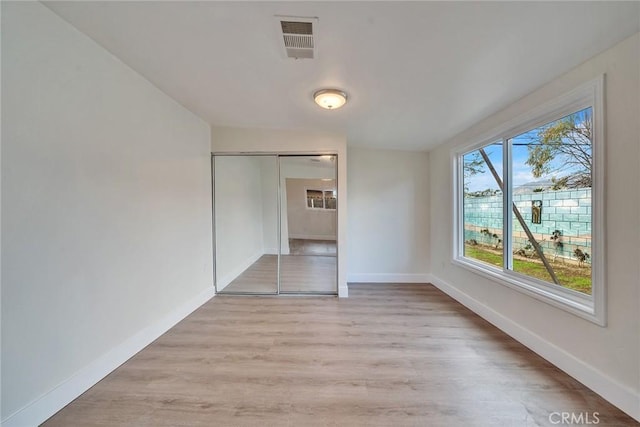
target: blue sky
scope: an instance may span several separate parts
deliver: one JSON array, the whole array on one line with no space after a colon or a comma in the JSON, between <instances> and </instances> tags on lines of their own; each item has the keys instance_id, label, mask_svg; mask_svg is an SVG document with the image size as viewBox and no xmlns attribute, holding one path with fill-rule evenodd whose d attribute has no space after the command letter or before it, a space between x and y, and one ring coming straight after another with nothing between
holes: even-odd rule
<instances>
[{"instance_id":1,"label":"blue sky","mask_svg":"<svg viewBox=\"0 0 640 427\"><path fill-rule=\"evenodd\" d=\"M524 184L536 181L548 181L553 175L538 178L534 178L531 172L531 167L525 164L528 157L528 149L526 145L512 145L513 175L513 187L515 188ZM469 178L465 178L465 183L469 192L482 191L488 189L497 190L499 188L493 176L485 165L485 171ZM503 179L502 142L499 141L495 143L485 147L485 151L491 161L499 176ZM535 129L526 133L514 137L511 141L525 143L530 142L537 135L538 129ZM589 108L576 113L577 114L584 117L591 112ZM465 160L473 159L472 153L465 155ZM561 175L563 176L572 171L564 170Z\"/></svg>"},{"instance_id":2,"label":"blue sky","mask_svg":"<svg viewBox=\"0 0 640 427\"><path fill-rule=\"evenodd\" d=\"M512 148L513 166L513 186L516 187L534 181L547 180L551 177L539 178L534 178L531 172L531 167L525 164L528 157L528 151L526 146L515 146ZM482 191L486 189L500 189L491 173L485 166L485 172L477 174L466 180L469 192ZM501 180L503 177L502 142L498 145L491 145L485 148L485 151L489 157Z\"/></svg>"}]
</instances>

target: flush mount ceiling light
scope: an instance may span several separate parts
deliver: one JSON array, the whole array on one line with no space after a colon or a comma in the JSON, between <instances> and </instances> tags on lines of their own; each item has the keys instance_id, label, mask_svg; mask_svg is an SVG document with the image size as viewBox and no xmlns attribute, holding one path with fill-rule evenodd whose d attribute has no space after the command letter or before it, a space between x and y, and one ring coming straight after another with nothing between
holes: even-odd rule
<instances>
[{"instance_id":1,"label":"flush mount ceiling light","mask_svg":"<svg viewBox=\"0 0 640 427\"><path fill-rule=\"evenodd\" d=\"M323 89L315 92L313 97L317 105L323 108L331 110L337 109L343 106L347 101L347 94L343 91L336 89Z\"/></svg>"}]
</instances>

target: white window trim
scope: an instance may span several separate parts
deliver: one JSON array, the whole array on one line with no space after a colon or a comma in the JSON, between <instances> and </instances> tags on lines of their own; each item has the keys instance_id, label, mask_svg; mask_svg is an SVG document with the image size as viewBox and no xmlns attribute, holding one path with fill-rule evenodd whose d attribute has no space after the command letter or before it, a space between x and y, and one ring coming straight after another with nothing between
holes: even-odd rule
<instances>
[{"instance_id":1,"label":"white window trim","mask_svg":"<svg viewBox=\"0 0 640 427\"><path fill-rule=\"evenodd\" d=\"M604 86L605 76L601 75L597 78L585 83L569 92L507 122L475 139L473 143L458 147L451 151L453 170L453 206L454 218L452 263L485 277L495 282L524 293L544 302L602 326L606 326L605 238L604 191L605 162L604 143ZM592 244L591 248L592 262L592 295L587 295L514 272L485 264L463 256L464 236L461 232L464 223L461 189L463 182L462 155L497 141L503 141L588 107L592 107L593 123L592 162ZM511 194L507 191L505 195L506 200L504 204L505 231L511 224ZM508 159L505 145L503 153L504 158ZM503 177L506 186L510 177Z\"/></svg>"}]
</instances>

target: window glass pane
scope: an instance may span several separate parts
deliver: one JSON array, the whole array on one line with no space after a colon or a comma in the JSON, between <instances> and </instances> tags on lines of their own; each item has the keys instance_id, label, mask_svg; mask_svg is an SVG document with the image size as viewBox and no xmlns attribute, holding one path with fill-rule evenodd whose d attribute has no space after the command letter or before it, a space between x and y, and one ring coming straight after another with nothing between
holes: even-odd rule
<instances>
[{"instance_id":1,"label":"window glass pane","mask_svg":"<svg viewBox=\"0 0 640 427\"><path fill-rule=\"evenodd\" d=\"M511 246L513 253L513 271L591 295L591 266L590 261L592 220L591 216L592 108L587 108L512 138L509 142L512 150L512 178L511 189L514 204L521 217L514 210L511 234Z\"/></svg>"},{"instance_id":2,"label":"window glass pane","mask_svg":"<svg viewBox=\"0 0 640 427\"><path fill-rule=\"evenodd\" d=\"M326 190L328 191L324 191L325 203L325 209L336 209L336 194L335 190Z\"/></svg>"},{"instance_id":3,"label":"window glass pane","mask_svg":"<svg viewBox=\"0 0 640 427\"><path fill-rule=\"evenodd\" d=\"M307 207L312 208L318 208L322 209L323 207L323 192L319 190L307 190Z\"/></svg>"},{"instance_id":4,"label":"window glass pane","mask_svg":"<svg viewBox=\"0 0 640 427\"><path fill-rule=\"evenodd\" d=\"M502 267L503 263L503 201L501 188L502 184L503 154L502 142L497 142L463 155L463 185L464 249L464 256L489 264Z\"/></svg>"}]
</instances>

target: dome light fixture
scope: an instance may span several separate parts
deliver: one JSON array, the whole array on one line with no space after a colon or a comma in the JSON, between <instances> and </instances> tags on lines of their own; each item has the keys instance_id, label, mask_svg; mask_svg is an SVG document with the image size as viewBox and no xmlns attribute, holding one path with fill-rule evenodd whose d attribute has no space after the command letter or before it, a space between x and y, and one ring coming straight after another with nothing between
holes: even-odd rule
<instances>
[{"instance_id":1,"label":"dome light fixture","mask_svg":"<svg viewBox=\"0 0 640 427\"><path fill-rule=\"evenodd\" d=\"M334 110L339 108L343 106L347 101L347 94L343 91L336 89L323 89L315 92L313 96L315 101L317 105L325 109Z\"/></svg>"}]
</instances>

